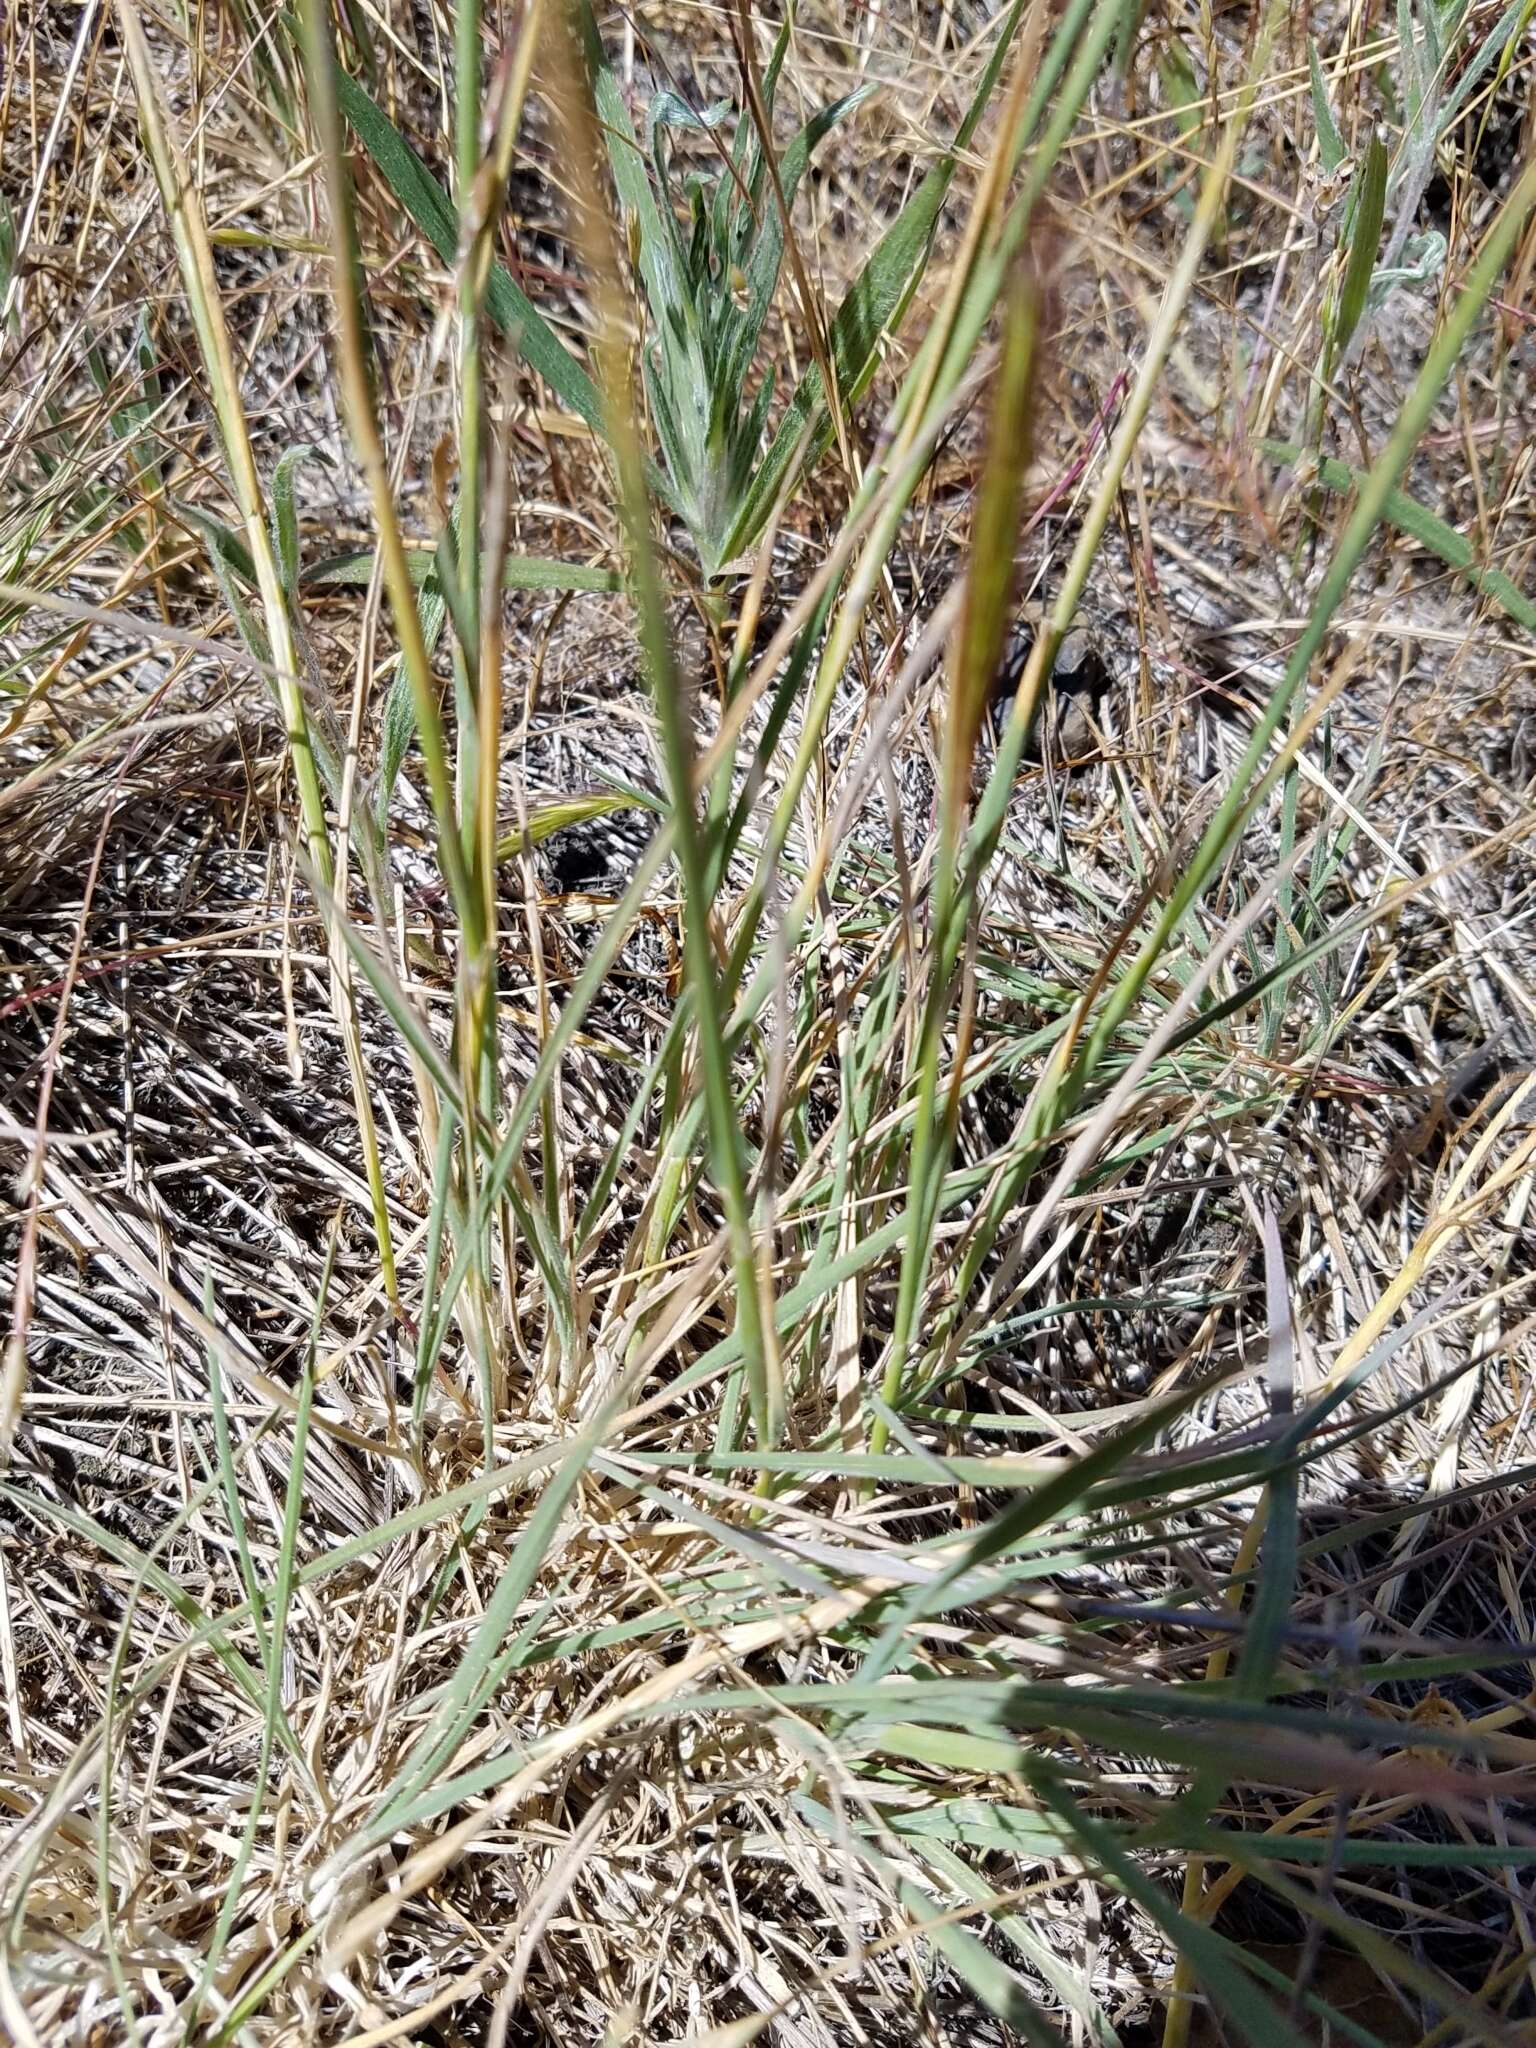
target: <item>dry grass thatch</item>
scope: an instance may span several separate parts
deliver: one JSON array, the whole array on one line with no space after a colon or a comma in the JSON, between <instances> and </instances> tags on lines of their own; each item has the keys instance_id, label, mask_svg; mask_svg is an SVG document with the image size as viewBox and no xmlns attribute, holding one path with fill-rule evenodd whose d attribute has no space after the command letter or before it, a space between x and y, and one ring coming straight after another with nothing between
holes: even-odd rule
<instances>
[{"instance_id":1,"label":"dry grass thatch","mask_svg":"<svg viewBox=\"0 0 1536 2048\"><path fill-rule=\"evenodd\" d=\"M812 109L868 84L793 195L793 243L756 356L787 396L839 343L832 312L938 160L953 164L923 270L880 338L878 369L734 569L703 575L683 516L630 523L602 437L486 318L459 325L460 279L407 217L387 164L347 128L374 407L406 540L434 546L466 500L511 556L580 565L587 588L514 588L430 648L460 834L448 846L419 735L390 786L400 624L379 576L325 580L320 564L378 546L327 239L339 205L314 64L285 18L231 6L142 16L154 93L133 61L133 7L33 5L7 16L0 93L0 907L0 1122L13 1335L0 1396L1 2021L16 2041L1038 2043L1517 2042L1533 2024L1530 1599L1533 723L1531 29L1496 6L1134 10L1084 78L1078 114L1012 163L1029 77L1080 52L1116 8L1022 9L984 121L944 158L1004 26L981 6L815 2L796 14L773 118L780 152ZM592 173L554 9L484 10L480 151L515 133L494 250L573 354L637 385L643 236ZM697 110L760 93L777 23L660 3L600 21L617 91L636 116L664 89ZM334 12L342 65L452 184L457 15L349 5ZM303 580L260 591L218 379L145 135L159 118L190 183L266 515L291 491ZM924 353L1040 172L1028 232L947 384ZM1327 580L1421 393L1425 420L1340 593ZM294 729L333 767L318 842L294 779ZM1351 260L1380 132L1391 169L1375 248ZM661 575L665 659L617 582ZM715 177L719 132L678 131L678 160ZM985 591L1017 562L995 660ZM1022 360L1016 439L988 440ZM678 749L700 761L697 805L676 806ZM522 126L505 110L537 28ZM464 449L479 376L484 468ZM904 416L924 451L899 481Z\"/></svg>"}]
</instances>

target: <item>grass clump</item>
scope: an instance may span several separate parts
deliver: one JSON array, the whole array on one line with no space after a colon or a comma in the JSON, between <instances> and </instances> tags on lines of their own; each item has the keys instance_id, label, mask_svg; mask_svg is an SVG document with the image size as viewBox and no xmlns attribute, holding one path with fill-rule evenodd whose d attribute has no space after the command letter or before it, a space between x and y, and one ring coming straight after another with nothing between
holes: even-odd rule
<instances>
[{"instance_id":1,"label":"grass clump","mask_svg":"<svg viewBox=\"0 0 1536 2048\"><path fill-rule=\"evenodd\" d=\"M1530 2024L1529 1625L1524 1587L1532 1080L1522 941L1530 883L1526 286L1535 198L1524 8L1222 17L1124 7L610 18L584 6L157 17L127 1L25 29L61 113L5 85L0 273L10 385L0 484L5 710L0 877L11 935L1 1009L13 1306L0 1395L0 1655L6 1682L0 2006L17 2041L555 2041L1510 2042Z\"/></svg>"}]
</instances>

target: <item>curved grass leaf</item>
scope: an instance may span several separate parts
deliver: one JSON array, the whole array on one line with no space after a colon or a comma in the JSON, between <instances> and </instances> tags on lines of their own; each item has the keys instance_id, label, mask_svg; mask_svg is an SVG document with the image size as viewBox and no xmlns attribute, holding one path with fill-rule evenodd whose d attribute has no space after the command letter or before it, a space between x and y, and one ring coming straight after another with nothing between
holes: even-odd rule
<instances>
[{"instance_id":1,"label":"curved grass leaf","mask_svg":"<svg viewBox=\"0 0 1536 2048\"><path fill-rule=\"evenodd\" d=\"M1307 2048L1307 2037L1254 1985L1239 1947L1175 1907L1159 1885L1151 1880L1119 1848L1109 1830L1069 1797L1052 1772L1042 1769L1033 1775L1044 1803L1078 1837L1081 1853L1090 1856L1113 1883L1161 1928L1182 1956L1186 1957L1206 1989L1253 2048Z\"/></svg>"},{"instance_id":2,"label":"curved grass leaf","mask_svg":"<svg viewBox=\"0 0 1536 2048\"><path fill-rule=\"evenodd\" d=\"M398 201L446 266L454 267L458 257L458 219L448 196L414 150L361 85L340 70L336 79L339 108ZM486 288L486 308L496 325L515 340L525 360L565 404L601 436L604 432L602 401L592 380L504 267L493 263Z\"/></svg>"},{"instance_id":3,"label":"curved grass leaf","mask_svg":"<svg viewBox=\"0 0 1536 2048\"><path fill-rule=\"evenodd\" d=\"M1308 38L1308 55L1310 85L1321 160L1325 173L1331 177L1345 158L1345 147L1333 116L1319 62L1315 40Z\"/></svg>"},{"instance_id":4,"label":"curved grass leaf","mask_svg":"<svg viewBox=\"0 0 1536 2048\"><path fill-rule=\"evenodd\" d=\"M272 537L283 590L291 601L298 587L300 571L298 526L293 477L306 460L318 459L318 451L306 444L286 449L275 467L271 483L272 505Z\"/></svg>"},{"instance_id":5,"label":"curved grass leaf","mask_svg":"<svg viewBox=\"0 0 1536 2048\"><path fill-rule=\"evenodd\" d=\"M1526 630L1536 633L1536 606L1503 572L1480 564L1471 542L1408 493L1396 488L1387 494L1382 519L1463 575ZM1330 490L1342 493L1359 490L1367 474L1331 457L1317 462L1317 478ZM1305 452L1296 444L1266 439L1258 444L1262 454L1283 465L1300 463Z\"/></svg>"},{"instance_id":6,"label":"curved grass leaf","mask_svg":"<svg viewBox=\"0 0 1536 2048\"><path fill-rule=\"evenodd\" d=\"M604 816L636 808L636 798L630 793L588 793L558 800L530 809L525 830L505 835L497 844L497 859L503 861L513 858L523 847L542 844L559 832Z\"/></svg>"},{"instance_id":7,"label":"curved grass leaf","mask_svg":"<svg viewBox=\"0 0 1536 2048\"><path fill-rule=\"evenodd\" d=\"M521 591L611 593L621 590L624 582L618 572L593 565L535 557L510 557L505 561L502 580L504 589ZM372 579L376 557L371 549L330 557L303 572L301 580L305 589L366 586ZM437 582L433 567L438 555L436 549L413 548L407 554L407 564L412 580L419 587Z\"/></svg>"},{"instance_id":8,"label":"curved grass leaf","mask_svg":"<svg viewBox=\"0 0 1536 2048\"><path fill-rule=\"evenodd\" d=\"M1379 135L1373 134L1362 165L1344 276L1330 338L1330 356L1342 358L1364 312L1377 257L1384 218L1388 167L1387 150Z\"/></svg>"},{"instance_id":9,"label":"curved grass leaf","mask_svg":"<svg viewBox=\"0 0 1536 2048\"><path fill-rule=\"evenodd\" d=\"M830 329L829 346L842 406L853 404L870 382L878 362L880 341L900 314L920 278L937 220L955 170L954 159L948 158L932 168L895 223L886 232L840 306ZM808 467L828 446L833 428L821 368L813 364L802 378L758 470L750 496L740 510L725 543L726 559L743 552L768 516L790 466L799 455Z\"/></svg>"},{"instance_id":10,"label":"curved grass leaf","mask_svg":"<svg viewBox=\"0 0 1536 2048\"><path fill-rule=\"evenodd\" d=\"M941 210L959 161L959 152L968 148L990 100L1022 13L1021 0L1016 0L999 28L993 49L949 151L933 165L852 284L831 325L829 345L839 401L845 409L857 401L875 374L882 338L898 322L923 274ZM743 552L765 523L792 463L813 464L831 441L832 423L820 365L812 365L802 378L761 464L750 496L744 503L725 543L725 559Z\"/></svg>"},{"instance_id":11,"label":"curved grass leaf","mask_svg":"<svg viewBox=\"0 0 1536 2048\"><path fill-rule=\"evenodd\" d=\"M1063 2037L1055 2024L1040 2008L1029 1986L940 1906L935 1899L895 1868L873 1843L865 1827L852 1830L818 1801L801 1791L792 1802L797 1813L822 1837L857 1855L893 1893L905 1911L983 2003L1032 2048L1062 2048ZM1050 1948L1014 1914L994 1915L991 1909L997 1902L993 1887L961 1862L940 1853L925 1858L936 1890L945 1884L969 1896L1054 1987L1060 1997L1086 2021L1094 2048L1118 2048L1119 2038L1085 1988L1072 1981Z\"/></svg>"},{"instance_id":12,"label":"curved grass leaf","mask_svg":"<svg viewBox=\"0 0 1536 2048\"><path fill-rule=\"evenodd\" d=\"M775 165L778 191L771 191L762 147L750 118L742 115L712 191L703 176L675 179L666 144L669 131L700 133L718 130L733 113L729 101L698 110L666 88L650 101L642 148L589 6L581 5L577 19L610 171L648 307L650 328L643 353L643 374L675 502L708 577L756 540L774 497L753 487L752 477L772 393L768 377L749 399L751 371L782 267L786 237L784 219L814 148L876 88L863 84L808 120ZM767 111L788 39L781 31L763 85ZM756 512L744 523L741 512L749 493Z\"/></svg>"}]
</instances>

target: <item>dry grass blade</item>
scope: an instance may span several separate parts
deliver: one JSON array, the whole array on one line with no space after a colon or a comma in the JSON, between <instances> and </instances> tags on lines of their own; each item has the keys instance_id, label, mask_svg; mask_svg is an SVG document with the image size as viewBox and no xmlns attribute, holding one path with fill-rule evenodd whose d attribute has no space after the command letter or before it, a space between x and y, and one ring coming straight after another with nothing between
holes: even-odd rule
<instances>
[{"instance_id":1,"label":"dry grass blade","mask_svg":"<svg viewBox=\"0 0 1536 2048\"><path fill-rule=\"evenodd\" d=\"M323 883L329 885L332 866L325 807L288 601L265 516L265 498L257 470L203 212L183 156L169 132L152 63L134 0L117 1L146 142L176 242L183 282L219 424L225 458L261 600L264 629L296 784L308 855ZM363 1146L375 1240L388 1294L397 1297L393 1241L357 1017L344 957L339 950L333 956L334 1003L347 1051L358 1130Z\"/></svg>"}]
</instances>

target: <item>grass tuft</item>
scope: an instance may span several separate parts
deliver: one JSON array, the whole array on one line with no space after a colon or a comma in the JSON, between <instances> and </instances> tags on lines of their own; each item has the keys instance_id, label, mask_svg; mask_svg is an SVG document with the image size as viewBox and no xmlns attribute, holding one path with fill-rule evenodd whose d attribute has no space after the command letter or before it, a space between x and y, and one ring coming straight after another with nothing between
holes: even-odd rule
<instances>
[{"instance_id":1,"label":"grass tuft","mask_svg":"<svg viewBox=\"0 0 1536 2048\"><path fill-rule=\"evenodd\" d=\"M1536 207L1529 0L1407 0L1387 11L1064 5L612 11L577 0L155 13L115 6L11 12L0 52L0 907L0 1097L11 1309L0 1386L0 2016L17 2042L1094 2043L1500 2044L1533 2025L1530 1494L1533 806L1529 298Z\"/></svg>"}]
</instances>

